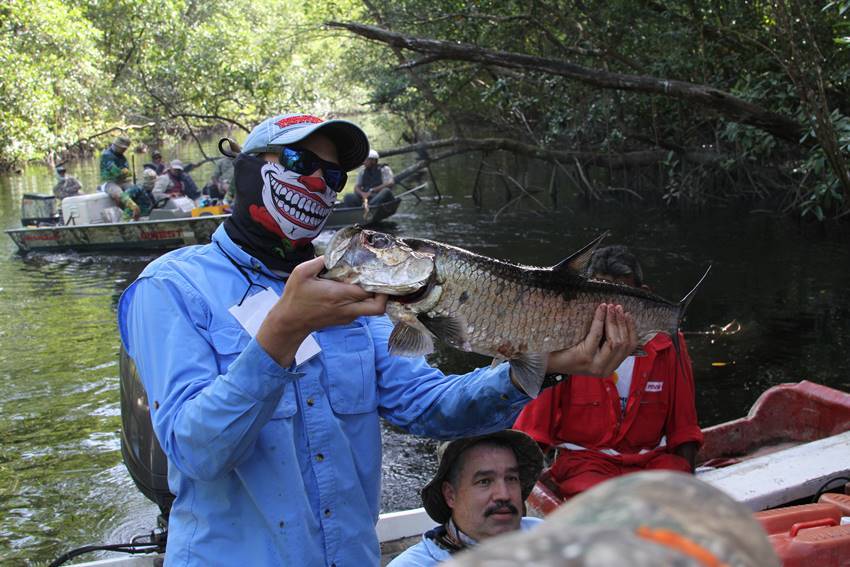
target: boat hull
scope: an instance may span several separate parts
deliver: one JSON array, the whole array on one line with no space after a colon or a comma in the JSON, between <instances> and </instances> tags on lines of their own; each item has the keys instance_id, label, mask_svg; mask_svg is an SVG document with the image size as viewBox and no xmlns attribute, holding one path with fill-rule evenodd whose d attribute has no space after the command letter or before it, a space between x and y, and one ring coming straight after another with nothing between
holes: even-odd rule
<instances>
[{"instance_id":1,"label":"boat hull","mask_svg":"<svg viewBox=\"0 0 850 567\"><path fill-rule=\"evenodd\" d=\"M164 251L190 245L209 243L214 230L230 215L208 215L187 218L66 226L30 227L6 230L22 254L33 252L57 252L71 250L82 252ZM364 216L364 209L357 207L336 207L327 222L325 228L339 228L353 224L366 226L382 221L396 212L400 203L400 198L371 209Z\"/></svg>"}]
</instances>

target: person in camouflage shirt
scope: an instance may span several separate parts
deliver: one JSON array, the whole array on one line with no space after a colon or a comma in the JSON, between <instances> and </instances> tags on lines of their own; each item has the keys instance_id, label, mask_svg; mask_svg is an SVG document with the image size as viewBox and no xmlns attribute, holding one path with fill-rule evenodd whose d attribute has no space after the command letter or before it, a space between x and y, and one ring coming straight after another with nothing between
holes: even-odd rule
<instances>
[{"instance_id":1,"label":"person in camouflage shirt","mask_svg":"<svg viewBox=\"0 0 850 567\"><path fill-rule=\"evenodd\" d=\"M118 136L109 147L102 152L100 160L100 176L103 183L98 189L109 194L117 206L122 209L122 220L138 219L141 214L140 206L133 200L133 194L138 193L138 189L131 181L131 176L128 161L124 154L131 144L130 139L124 136Z\"/></svg>"},{"instance_id":2,"label":"person in camouflage shirt","mask_svg":"<svg viewBox=\"0 0 850 567\"><path fill-rule=\"evenodd\" d=\"M81 189L81 184L74 176L66 174L66 169L63 165L59 165L54 169L58 178L57 182L53 188L53 193L56 198L61 200L66 197L78 195Z\"/></svg>"}]
</instances>

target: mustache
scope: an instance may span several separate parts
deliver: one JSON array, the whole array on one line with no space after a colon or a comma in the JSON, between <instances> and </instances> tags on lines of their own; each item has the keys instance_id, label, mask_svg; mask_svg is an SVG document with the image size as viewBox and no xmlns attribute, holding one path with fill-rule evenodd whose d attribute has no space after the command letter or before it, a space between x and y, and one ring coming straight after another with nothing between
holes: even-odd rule
<instances>
[{"instance_id":1,"label":"mustache","mask_svg":"<svg viewBox=\"0 0 850 567\"><path fill-rule=\"evenodd\" d=\"M519 515L518 509L511 503L506 501L504 502L498 502L491 506L486 509L484 513L484 517L488 517L494 514L508 512L514 515Z\"/></svg>"}]
</instances>

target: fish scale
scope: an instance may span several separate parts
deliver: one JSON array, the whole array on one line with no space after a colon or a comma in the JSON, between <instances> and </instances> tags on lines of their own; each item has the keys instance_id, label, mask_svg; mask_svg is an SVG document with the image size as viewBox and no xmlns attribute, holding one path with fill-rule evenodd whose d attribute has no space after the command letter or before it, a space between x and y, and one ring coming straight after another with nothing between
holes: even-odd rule
<instances>
[{"instance_id":1,"label":"fish scale","mask_svg":"<svg viewBox=\"0 0 850 567\"><path fill-rule=\"evenodd\" d=\"M437 280L443 288L441 299L432 309L424 312L425 316L462 318L467 323L468 335L467 345L451 344L457 348L492 356L501 356L499 346L509 343L517 352L551 352L576 345L586 337L597 306L601 303L619 304L634 317L638 334L644 342L656 332L675 329L678 322L678 305L641 289L591 280L577 276L560 276L551 268L523 266L485 257L441 243L408 238L403 240L415 250L440 250L435 256ZM466 301L459 301L462 294L467 296Z\"/></svg>"}]
</instances>

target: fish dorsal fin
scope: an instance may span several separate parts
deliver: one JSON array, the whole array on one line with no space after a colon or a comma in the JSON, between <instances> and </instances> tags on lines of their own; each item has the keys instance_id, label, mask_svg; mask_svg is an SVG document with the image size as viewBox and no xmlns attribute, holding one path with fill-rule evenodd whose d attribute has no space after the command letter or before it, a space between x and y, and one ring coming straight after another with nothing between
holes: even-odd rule
<instances>
[{"instance_id":1,"label":"fish dorsal fin","mask_svg":"<svg viewBox=\"0 0 850 567\"><path fill-rule=\"evenodd\" d=\"M579 250L552 267L553 272L564 272L584 274L589 263L593 253L604 238L609 234L607 230L595 239Z\"/></svg>"}]
</instances>

